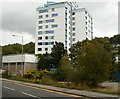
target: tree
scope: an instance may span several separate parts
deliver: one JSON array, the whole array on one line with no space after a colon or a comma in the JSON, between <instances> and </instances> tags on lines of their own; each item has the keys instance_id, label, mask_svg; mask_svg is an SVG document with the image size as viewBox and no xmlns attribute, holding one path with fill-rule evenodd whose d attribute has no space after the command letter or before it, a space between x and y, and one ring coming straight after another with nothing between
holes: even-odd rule
<instances>
[{"instance_id":1,"label":"tree","mask_svg":"<svg viewBox=\"0 0 120 99\"><path fill-rule=\"evenodd\" d=\"M11 44L3 46L2 47L2 53L3 55L16 54L21 54L22 50L22 45L17 43L15 44ZM23 48L24 48L24 51L22 52L30 54L34 54L35 50L35 43L31 42L27 44L25 44Z\"/></svg>"},{"instance_id":2,"label":"tree","mask_svg":"<svg viewBox=\"0 0 120 99\"><path fill-rule=\"evenodd\" d=\"M60 65L60 67L58 72L59 80L62 81L68 81L69 76L70 66L69 56L66 54L61 58Z\"/></svg>"},{"instance_id":3,"label":"tree","mask_svg":"<svg viewBox=\"0 0 120 99\"><path fill-rule=\"evenodd\" d=\"M25 53L34 54L35 52L35 43L31 42L25 45L24 46L24 51Z\"/></svg>"},{"instance_id":4,"label":"tree","mask_svg":"<svg viewBox=\"0 0 120 99\"><path fill-rule=\"evenodd\" d=\"M52 62L51 64L51 59L50 54L47 53L42 55L36 55L38 56L38 60L37 69L40 70L45 70L45 69L49 70L51 68Z\"/></svg>"},{"instance_id":5,"label":"tree","mask_svg":"<svg viewBox=\"0 0 120 99\"><path fill-rule=\"evenodd\" d=\"M114 45L120 44L120 34L116 34L118 35L114 35L114 36L110 38L110 43L112 44L116 44Z\"/></svg>"},{"instance_id":6,"label":"tree","mask_svg":"<svg viewBox=\"0 0 120 99\"><path fill-rule=\"evenodd\" d=\"M60 42L55 42L55 45L53 45L52 52L51 51L51 56L52 60L51 60L53 65L57 68L58 66L59 68L59 63L61 59L65 54L67 52L64 48L64 44Z\"/></svg>"},{"instance_id":7,"label":"tree","mask_svg":"<svg viewBox=\"0 0 120 99\"><path fill-rule=\"evenodd\" d=\"M76 69L75 67L77 76L77 82L81 82L80 83L88 85L90 87L94 87L106 80L108 79L110 72L110 71L112 64L112 57L111 52L110 52L104 48L104 44L100 43L99 41L95 42L91 42L93 41L86 43L83 47L83 48L78 51L77 64Z\"/></svg>"},{"instance_id":8,"label":"tree","mask_svg":"<svg viewBox=\"0 0 120 99\"><path fill-rule=\"evenodd\" d=\"M77 63L76 58L77 60L78 52L81 48L82 50L82 46L88 42L89 42L87 39L81 42L79 40L78 42L72 45L72 46L69 50L70 52L69 57L70 55L71 63L72 67L75 67Z\"/></svg>"},{"instance_id":9,"label":"tree","mask_svg":"<svg viewBox=\"0 0 120 99\"><path fill-rule=\"evenodd\" d=\"M39 59L38 64L38 68L37 66L38 70L42 69L42 70L46 69L49 70L49 69L54 67L57 68L59 67L59 63L61 59L62 55L63 57L66 52L66 49L65 51L63 43L59 42L60 43L56 42L55 41L55 45L53 45L53 48L51 53L49 54L47 53L42 55L38 55L38 61Z\"/></svg>"}]
</instances>

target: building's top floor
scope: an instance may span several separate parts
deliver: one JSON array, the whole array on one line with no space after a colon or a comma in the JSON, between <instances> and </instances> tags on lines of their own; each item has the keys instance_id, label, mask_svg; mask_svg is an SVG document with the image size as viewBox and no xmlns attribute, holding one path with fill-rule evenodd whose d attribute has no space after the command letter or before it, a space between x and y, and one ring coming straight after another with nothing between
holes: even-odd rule
<instances>
[{"instance_id":1,"label":"building's top floor","mask_svg":"<svg viewBox=\"0 0 120 99\"><path fill-rule=\"evenodd\" d=\"M72 9L78 9L79 7L76 2L56 2L58 3L54 2L46 2L48 3L43 5L45 6L41 6L36 9L36 10L47 9L54 8L67 7L69 9L71 9L72 6Z\"/></svg>"},{"instance_id":2,"label":"building's top floor","mask_svg":"<svg viewBox=\"0 0 120 99\"><path fill-rule=\"evenodd\" d=\"M4 55L2 58L2 63L6 63L17 62L23 62L36 63L37 61L37 57L33 54L22 54L24 55L20 54L16 54L12 55Z\"/></svg>"},{"instance_id":3,"label":"building's top floor","mask_svg":"<svg viewBox=\"0 0 120 99\"><path fill-rule=\"evenodd\" d=\"M54 11L57 8L65 7L66 9L69 9L70 11L72 11L72 12L84 12L89 15L88 16L92 18L92 16L88 13L88 11L86 10L86 8L80 8L76 2L57 2L57 3L56 2L47 2L47 4L44 4L44 6L39 7L36 10L39 11L39 13L45 13L45 12L49 12L49 10ZM72 9L72 10L71 10Z\"/></svg>"},{"instance_id":4,"label":"building's top floor","mask_svg":"<svg viewBox=\"0 0 120 99\"><path fill-rule=\"evenodd\" d=\"M74 9L72 12L72 13L77 12L85 12L85 14L92 18L91 14L89 13L88 12L86 8L81 8L77 9Z\"/></svg>"}]
</instances>

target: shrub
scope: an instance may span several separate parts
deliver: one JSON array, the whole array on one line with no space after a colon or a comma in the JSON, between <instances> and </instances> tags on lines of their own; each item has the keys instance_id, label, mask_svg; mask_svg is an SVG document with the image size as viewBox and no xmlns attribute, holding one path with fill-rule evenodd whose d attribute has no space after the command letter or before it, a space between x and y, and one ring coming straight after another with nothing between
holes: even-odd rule
<instances>
[{"instance_id":1,"label":"shrub","mask_svg":"<svg viewBox=\"0 0 120 99\"><path fill-rule=\"evenodd\" d=\"M41 79L47 76L51 76L52 73L49 71L45 70L41 71L43 70L40 71L35 70L31 71L30 71L24 74L23 77L29 79Z\"/></svg>"},{"instance_id":2,"label":"shrub","mask_svg":"<svg viewBox=\"0 0 120 99\"><path fill-rule=\"evenodd\" d=\"M6 71L2 73L2 78L10 78L12 76L11 73L7 72L9 71L7 69Z\"/></svg>"},{"instance_id":3,"label":"shrub","mask_svg":"<svg viewBox=\"0 0 120 99\"><path fill-rule=\"evenodd\" d=\"M41 84L50 85L56 85L57 82L50 77L45 77L41 80Z\"/></svg>"}]
</instances>

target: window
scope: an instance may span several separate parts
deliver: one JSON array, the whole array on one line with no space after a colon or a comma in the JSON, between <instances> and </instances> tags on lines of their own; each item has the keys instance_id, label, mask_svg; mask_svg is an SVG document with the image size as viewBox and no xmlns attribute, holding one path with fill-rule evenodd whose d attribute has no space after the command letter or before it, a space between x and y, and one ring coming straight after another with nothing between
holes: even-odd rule
<instances>
[{"instance_id":1,"label":"window","mask_svg":"<svg viewBox=\"0 0 120 99\"><path fill-rule=\"evenodd\" d=\"M42 31L39 31L38 34L42 34Z\"/></svg>"},{"instance_id":2,"label":"window","mask_svg":"<svg viewBox=\"0 0 120 99\"><path fill-rule=\"evenodd\" d=\"M45 42L42 42L42 45L45 45Z\"/></svg>"},{"instance_id":3,"label":"window","mask_svg":"<svg viewBox=\"0 0 120 99\"><path fill-rule=\"evenodd\" d=\"M65 13L65 16L67 16L67 13Z\"/></svg>"},{"instance_id":4,"label":"window","mask_svg":"<svg viewBox=\"0 0 120 99\"><path fill-rule=\"evenodd\" d=\"M73 38L73 41L75 41L75 38Z\"/></svg>"},{"instance_id":5,"label":"window","mask_svg":"<svg viewBox=\"0 0 120 99\"><path fill-rule=\"evenodd\" d=\"M42 26L38 26L38 29L42 29Z\"/></svg>"},{"instance_id":6,"label":"window","mask_svg":"<svg viewBox=\"0 0 120 99\"><path fill-rule=\"evenodd\" d=\"M22 65L22 62L18 62L17 65Z\"/></svg>"},{"instance_id":7,"label":"window","mask_svg":"<svg viewBox=\"0 0 120 99\"><path fill-rule=\"evenodd\" d=\"M42 42L39 42L38 45L42 45Z\"/></svg>"},{"instance_id":8,"label":"window","mask_svg":"<svg viewBox=\"0 0 120 99\"><path fill-rule=\"evenodd\" d=\"M48 15L48 13L46 16L47 19Z\"/></svg>"},{"instance_id":9,"label":"window","mask_svg":"<svg viewBox=\"0 0 120 99\"><path fill-rule=\"evenodd\" d=\"M75 20L75 17L71 18L74 20Z\"/></svg>"},{"instance_id":10,"label":"window","mask_svg":"<svg viewBox=\"0 0 120 99\"><path fill-rule=\"evenodd\" d=\"M53 11L56 9L52 8L52 12Z\"/></svg>"},{"instance_id":11,"label":"window","mask_svg":"<svg viewBox=\"0 0 120 99\"><path fill-rule=\"evenodd\" d=\"M85 11L85 14L87 14L87 11Z\"/></svg>"},{"instance_id":12,"label":"window","mask_svg":"<svg viewBox=\"0 0 120 99\"><path fill-rule=\"evenodd\" d=\"M54 42L51 42L51 45L54 45Z\"/></svg>"},{"instance_id":13,"label":"window","mask_svg":"<svg viewBox=\"0 0 120 99\"><path fill-rule=\"evenodd\" d=\"M38 51L42 51L42 48L38 48Z\"/></svg>"},{"instance_id":14,"label":"window","mask_svg":"<svg viewBox=\"0 0 120 99\"><path fill-rule=\"evenodd\" d=\"M41 16L40 14L39 19L43 18L42 14Z\"/></svg>"},{"instance_id":15,"label":"window","mask_svg":"<svg viewBox=\"0 0 120 99\"><path fill-rule=\"evenodd\" d=\"M75 28L73 28L73 31L75 31Z\"/></svg>"},{"instance_id":16,"label":"window","mask_svg":"<svg viewBox=\"0 0 120 99\"><path fill-rule=\"evenodd\" d=\"M45 45L48 45L48 42L45 42Z\"/></svg>"},{"instance_id":17,"label":"window","mask_svg":"<svg viewBox=\"0 0 120 99\"><path fill-rule=\"evenodd\" d=\"M72 15L75 15L75 12L73 12Z\"/></svg>"},{"instance_id":18,"label":"window","mask_svg":"<svg viewBox=\"0 0 120 99\"><path fill-rule=\"evenodd\" d=\"M87 21L87 16L85 18Z\"/></svg>"},{"instance_id":19,"label":"window","mask_svg":"<svg viewBox=\"0 0 120 99\"><path fill-rule=\"evenodd\" d=\"M48 30L50 31L45 31L46 34L48 34L51 33L49 34L54 33L54 30Z\"/></svg>"},{"instance_id":20,"label":"window","mask_svg":"<svg viewBox=\"0 0 120 99\"><path fill-rule=\"evenodd\" d=\"M48 25L46 25L45 28L48 28Z\"/></svg>"},{"instance_id":21,"label":"window","mask_svg":"<svg viewBox=\"0 0 120 99\"><path fill-rule=\"evenodd\" d=\"M87 31L87 26L86 29Z\"/></svg>"},{"instance_id":22,"label":"window","mask_svg":"<svg viewBox=\"0 0 120 99\"><path fill-rule=\"evenodd\" d=\"M40 21L39 20L39 24L42 24L44 22Z\"/></svg>"},{"instance_id":23,"label":"window","mask_svg":"<svg viewBox=\"0 0 120 99\"><path fill-rule=\"evenodd\" d=\"M48 36L45 36L45 39L48 39Z\"/></svg>"},{"instance_id":24,"label":"window","mask_svg":"<svg viewBox=\"0 0 120 99\"><path fill-rule=\"evenodd\" d=\"M85 22L86 24L87 26L87 22Z\"/></svg>"},{"instance_id":25,"label":"window","mask_svg":"<svg viewBox=\"0 0 120 99\"><path fill-rule=\"evenodd\" d=\"M53 16L51 17L58 16L58 13L55 13L51 15Z\"/></svg>"},{"instance_id":26,"label":"window","mask_svg":"<svg viewBox=\"0 0 120 99\"><path fill-rule=\"evenodd\" d=\"M73 25L75 25L75 22L73 22Z\"/></svg>"},{"instance_id":27,"label":"window","mask_svg":"<svg viewBox=\"0 0 120 99\"><path fill-rule=\"evenodd\" d=\"M48 45L54 45L54 42L48 42Z\"/></svg>"},{"instance_id":28,"label":"window","mask_svg":"<svg viewBox=\"0 0 120 99\"><path fill-rule=\"evenodd\" d=\"M6 65L7 67L8 63L3 63L4 67Z\"/></svg>"},{"instance_id":29,"label":"window","mask_svg":"<svg viewBox=\"0 0 120 99\"><path fill-rule=\"evenodd\" d=\"M90 19L88 22L90 23Z\"/></svg>"},{"instance_id":30,"label":"window","mask_svg":"<svg viewBox=\"0 0 120 99\"><path fill-rule=\"evenodd\" d=\"M73 36L75 36L75 33L73 33Z\"/></svg>"},{"instance_id":31,"label":"window","mask_svg":"<svg viewBox=\"0 0 120 99\"><path fill-rule=\"evenodd\" d=\"M45 51L48 51L48 48L45 48Z\"/></svg>"},{"instance_id":32,"label":"window","mask_svg":"<svg viewBox=\"0 0 120 99\"><path fill-rule=\"evenodd\" d=\"M53 22L54 22L54 19L49 19L51 20L46 20L46 23Z\"/></svg>"},{"instance_id":33,"label":"window","mask_svg":"<svg viewBox=\"0 0 120 99\"><path fill-rule=\"evenodd\" d=\"M10 63L10 65L16 65L16 63Z\"/></svg>"},{"instance_id":34,"label":"window","mask_svg":"<svg viewBox=\"0 0 120 99\"><path fill-rule=\"evenodd\" d=\"M38 37L38 40L42 40L42 37Z\"/></svg>"},{"instance_id":35,"label":"window","mask_svg":"<svg viewBox=\"0 0 120 99\"><path fill-rule=\"evenodd\" d=\"M53 27L52 28L58 27L58 25L56 24L51 26Z\"/></svg>"},{"instance_id":36,"label":"window","mask_svg":"<svg viewBox=\"0 0 120 99\"><path fill-rule=\"evenodd\" d=\"M54 39L54 36L51 36L51 39Z\"/></svg>"},{"instance_id":37,"label":"window","mask_svg":"<svg viewBox=\"0 0 120 99\"><path fill-rule=\"evenodd\" d=\"M43 13L48 12L48 9L43 9L45 10L39 10L39 13Z\"/></svg>"}]
</instances>

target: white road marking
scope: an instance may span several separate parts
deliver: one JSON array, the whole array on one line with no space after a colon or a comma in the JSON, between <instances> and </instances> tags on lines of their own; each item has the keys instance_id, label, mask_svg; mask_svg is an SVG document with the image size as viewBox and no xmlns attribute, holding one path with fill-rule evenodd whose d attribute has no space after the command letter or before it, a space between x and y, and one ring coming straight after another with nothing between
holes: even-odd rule
<instances>
[{"instance_id":1,"label":"white road marking","mask_svg":"<svg viewBox=\"0 0 120 99\"><path fill-rule=\"evenodd\" d=\"M4 88L14 91L16 89L8 88L10 87L3 86Z\"/></svg>"},{"instance_id":2,"label":"white road marking","mask_svg":"<svg viewBox=\"0 0 120 99\"><path fill-rule=\"evenodd\" d=\"M22 92L23 94L33 97L38 97L24 92Z\"/></svg>"}]
</instances>

